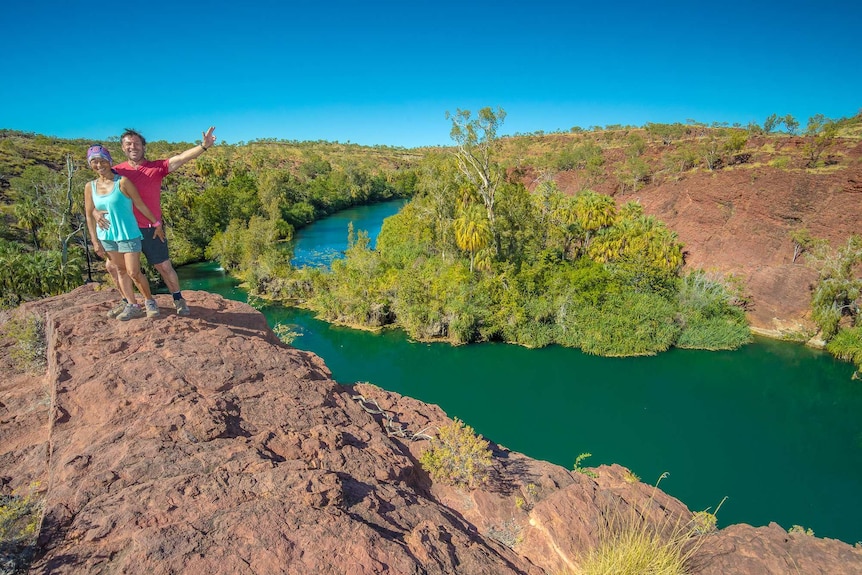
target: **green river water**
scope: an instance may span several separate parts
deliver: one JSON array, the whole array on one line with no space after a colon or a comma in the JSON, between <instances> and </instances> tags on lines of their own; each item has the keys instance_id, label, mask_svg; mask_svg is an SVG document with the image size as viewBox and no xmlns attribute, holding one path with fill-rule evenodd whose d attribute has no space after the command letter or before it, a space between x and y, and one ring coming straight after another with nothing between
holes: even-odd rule
<instances>
[{"instance_id":1,"label":"green river water","mask_svg":"<svg viewBox=\"0 0 862 575\"><path fill-rule=\"evenodd\" d=\"M617 463L629 468L647 483L654 483L663 472L670 473L660 487L694 510L714 509L727 496L717 515L719 526L742 522L758 526L774 521L786 529L796 524L813 530L816 536L837 538L853 544L862 538L862 382L851 380L853 366L801 345L757 338L753 344L732 353L677 350L646 358L601 358L558 347L533 350L502 344L460 345L411 343L400 330L375 334L332 326L318 320L305 310L272 306L262 310L271 324L284 323L301 333L293 346L321 355L337 381L347 384L363 381L440 406L451 417L460 417L488 439L530 456L571 468L578 453L593 453L581 466ZM346 248L348 222L376 237L383 218L396 212L400 204L390 203L347 210L300 231L295 249L295 262L310 265L330 261ZM183 289L202 289L245 302L246 294L214 263L202 263L179 268Z\"/></svg>"}]
</instances>

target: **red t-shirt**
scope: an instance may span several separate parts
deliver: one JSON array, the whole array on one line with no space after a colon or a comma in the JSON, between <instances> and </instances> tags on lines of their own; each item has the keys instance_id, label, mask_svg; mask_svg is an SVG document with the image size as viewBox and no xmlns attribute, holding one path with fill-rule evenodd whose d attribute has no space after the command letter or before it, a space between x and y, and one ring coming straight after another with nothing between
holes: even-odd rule
<instances>
[{"instance_id":1,"label":"red t-shirt","mask_svg":"<svg viewBox=\"0 0 862 575\"><path fill-rule=\"evenodd\" d=\"M128 178L136 187L144 203L151 211L157 220L161 220L162 214L160 205L161 187L162 181L170 171L170 164L168 159L153 161L144 161L137 167L133 167L126 161L112 167L119 174ZM152 227L152 223L134 207L134 214L139 226L143 228Z\"/></svg>"}]
</instances>

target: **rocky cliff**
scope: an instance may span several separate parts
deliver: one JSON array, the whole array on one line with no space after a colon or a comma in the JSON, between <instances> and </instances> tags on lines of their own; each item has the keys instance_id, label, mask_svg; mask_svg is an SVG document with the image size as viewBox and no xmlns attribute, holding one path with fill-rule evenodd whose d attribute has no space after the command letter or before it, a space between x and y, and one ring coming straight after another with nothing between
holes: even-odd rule
<instances>
[{"instance_id":1,"label":"rocky cliff","mask_svg":"<svg viewBox=\"0 0 862 575\"><path fill-rule=\"evenodd\" d=\"M13 340L0 339L0 494L20 493L35 482L45 510L33 573L260 574L576 573L582 557L601 540L615 517L642 516L656 526L688 524L694 516L683 504L653 487L634 481L621 466L598 467L593 478L492 445L495 458L489 480L478 490L459 489L432 482L416 461L429 442L409 439L414 431L438 427L449 421L441 409L364 384L344 386L334 382L320 358L281 344L254 308L202 292L186 292L194 313L189 318L171 315L122 323L104 317L117 293L90 284L68 294L22 306L13 315L37 314L47 319L48 373L33 376L14 372L10 358ZM840 575L862 573L862 552L844 543L786 531L775 524L759 528L738 524L716 532L706 525L693 548L692 571L709 575L798 573ZM167 296L157 296L164 313L170 308Z\"/></svg>"},{"instance_id":2,"label":"rocky cliff","mask_svg":"<svg viewBox=\"0 0 862 575\"><path fill-rule=\"evenodd\" d=\"M599 185L590 185L578 171L560 173L555 177L562 190L572 194L585 187L614 196L619 204L629 201L641 202L646 213L655 216L678 234L685 247L686 266L738 277L749 302L747 313L751 325L756 331L776 336L797 332L812 332L817 328L810 318L810 301L817 274L802 257L794 261L794 246L790 232L805 228L814 237L828 240L835 249L853 235L862 233L862 144L856 139L839 140L833 146L828 166L817 170L804 169L802 160L797 158L806 144L803 138L761 139L753 138L744 162L715 171L693 170L671 177L654 178L637 191L623 190L610 172ZM650 165L660 165L665 151L660 147L652 147L645 156ZM770 166L775 157L795 158L795 164L787 169ZM619 149L606 152L609 164L620 161L623 151ZM523 180L529 185L535 185L537 174L530 174Z\"/></svg>"}]
</instances>

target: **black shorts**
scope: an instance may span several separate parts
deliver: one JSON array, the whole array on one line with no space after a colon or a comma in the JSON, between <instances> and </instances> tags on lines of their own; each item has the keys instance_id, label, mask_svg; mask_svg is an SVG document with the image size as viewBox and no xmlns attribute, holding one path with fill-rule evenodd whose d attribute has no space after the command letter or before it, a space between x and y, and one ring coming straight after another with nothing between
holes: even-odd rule
<instances>
[{"instance_id":1,"label":"black shorts","mask_svg":"<svg viewBox=\"0 0 862 575\"><path fill-rule=\"evenodd\" d=\"M142 251L150 265L156 265L169 260L169 255L167 242L153 237L156 228L140 228L142 235Z\"/></svg>"}]
</instances>

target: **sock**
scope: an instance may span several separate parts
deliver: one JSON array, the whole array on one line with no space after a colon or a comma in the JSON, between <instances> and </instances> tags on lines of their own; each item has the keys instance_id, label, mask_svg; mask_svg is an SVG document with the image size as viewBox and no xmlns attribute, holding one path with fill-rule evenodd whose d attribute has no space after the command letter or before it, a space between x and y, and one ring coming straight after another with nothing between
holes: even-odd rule
<instances>
[{"instance_id":1,"label":"sock","mask_svg":"<svg viewBox=\"0 0 862 575\"><path fill-rule=\"evenodd\" d=\"M182 299L183 299L181 291L177 291L179 292L172 293L173 300L176 301Z\"/></svg>"}]
</instances>

